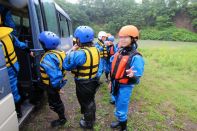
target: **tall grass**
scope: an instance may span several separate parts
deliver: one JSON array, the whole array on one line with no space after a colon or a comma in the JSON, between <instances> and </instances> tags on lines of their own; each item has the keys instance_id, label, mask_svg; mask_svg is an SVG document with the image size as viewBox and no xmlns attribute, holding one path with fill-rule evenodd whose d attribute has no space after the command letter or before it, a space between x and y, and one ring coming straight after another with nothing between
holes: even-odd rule
<instances>
[{"instance_id":1,"label":"tall grass","mask_svg":"<svg viewBox=\"0 0 197 131\"><path fill-rule=\"evenodd\" d=\"M134 94L132 99L136 100L140 105L139 112L143 112L146 117L141 118L143 122L141 127L158 128L167 129L174 128L187 129L189 124L197 125L197 43L182 43L166 42L162 44L158 42L148 41L141 41L140 48L139 50L142 52L146 62L145 69L145 74L141 80L141 84L134 89ZM139 119L137 115L135 119ZM134 122L133 125L137 123Z\"/></svg>"}]
</instances>

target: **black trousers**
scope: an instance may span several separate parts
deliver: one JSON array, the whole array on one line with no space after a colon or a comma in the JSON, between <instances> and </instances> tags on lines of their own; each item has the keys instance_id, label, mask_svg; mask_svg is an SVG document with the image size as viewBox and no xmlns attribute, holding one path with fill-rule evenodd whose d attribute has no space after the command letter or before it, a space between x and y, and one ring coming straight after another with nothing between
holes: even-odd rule
<instances>
[{"instance_id":1,"label":"black trousers","mask_svg":"<svg viewBox=\"0 0 197 131\"><path fill-rule=\"evenodd\" d=\"M90 80L75 80L76 86L76 93L79 103L81 107L81 113L84 114L84 120L87 122L94 122L95 120L96 105L95 102L95 96L98 86L99 86L98 81L97 79L92 79Z\"/></svg>"},{"instance_id":2,"label":"black trousers","mask_svg":"<svg viewBox=\"0 0 197 131\"><path fill-rule=\"evenodd\" d=\"M64 110L64 108L65 110L64 105L62 101L59 93L59 89L55 89L51 87L46 87L47 94L48 96L48 100L50 109L57 113L60 119L65 119Z\"/></svg>"}]
</instances>

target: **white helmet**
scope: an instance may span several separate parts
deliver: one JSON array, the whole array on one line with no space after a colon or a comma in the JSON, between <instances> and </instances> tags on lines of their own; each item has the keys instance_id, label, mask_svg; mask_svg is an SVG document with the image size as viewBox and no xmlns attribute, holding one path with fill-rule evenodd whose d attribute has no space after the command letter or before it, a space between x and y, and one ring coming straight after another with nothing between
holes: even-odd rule
<instances>
[{"instance_id":1,"label":"white helmet","mask_svg":"<svg viewBox=\"0 0 197 131\"><path fill-rule=\"evenodd\" d=\"M107 33L103 31L100 31L98 34L98 39L101 40L103 36L107 37Z\"/></svg>"},{"instance_id":2,"label":"white helmet","mask_svg":"<svg viewBox=\"0 0 197 131\"><path fill-rule=\"evenodd\" d=\"M9 0L9 1L14 7L19 8L24 8L27 4L27 0Z\"/></svg>"}]
</instances>

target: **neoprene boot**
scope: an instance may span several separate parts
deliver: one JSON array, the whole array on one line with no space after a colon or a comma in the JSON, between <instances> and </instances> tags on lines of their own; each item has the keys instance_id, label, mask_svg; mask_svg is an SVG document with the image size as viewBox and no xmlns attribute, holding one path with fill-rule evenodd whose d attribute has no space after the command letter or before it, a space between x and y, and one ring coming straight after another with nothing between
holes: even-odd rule
<instances>
[{"instance_id":1,"label":"neoprene boot","mask_svg":"<svg viewBox=\"0 0 197 131\"><path fill-rule=\"evenodd\" d=\"M81 128L92 129L93 129L93 122L89 121L85 121L84 118L81 118L80 123L79 123Z\"/></svg>"},{"instance_id":2,"label":"neoprene boot","mask_svg":"<svg viewBox=\"0 0 197 131\"><path fill-rule=\"evenodd\" d=\"M66 116L63 117L58 119L51 122L51 127L56 127L64 125L67 121L68 120L64 117Z\"/></svg>"},{"instance_id":3,"label":"neoprene boot","mask_svg":"<svg viewBox=\"0 0 197 131\"><path fill-rule=\"evenodd\" d=\"M120 131L127 131L127 120L123 122L120 122L120 128L121 126Z\"/></svg>"},{"instance_id":4,"label":"neoprene boot","mask_svg":"<svg viewBox=\"0 0 197 131\"><path fill-rule=\"evenodd\" d=\"M17 113L17 117L20 118L22 117L21 104L20 100L19 102L15 103L16 113Z\"/></svg>"},{"instance_id":5,"label":"neoprene boot","mask_svg":"<svg viewBox=\"0 0 197 131\"><path fill-rule=\"evenodd\" d=\"M112 122L110 126L112 128L119 128L120 126L120 122L118 121L114 121L116 122Z\"/></svg>"}]
</instances>

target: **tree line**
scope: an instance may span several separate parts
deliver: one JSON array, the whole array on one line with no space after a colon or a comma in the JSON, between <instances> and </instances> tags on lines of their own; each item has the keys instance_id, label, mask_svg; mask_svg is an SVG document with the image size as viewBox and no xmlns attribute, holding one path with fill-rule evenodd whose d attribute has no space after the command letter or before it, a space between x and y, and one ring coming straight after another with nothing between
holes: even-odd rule
<instances>
[{"instance_id":1,"label":"tree line","mask_svg":"<svg viewBox=\"0 0 197 131\"><path fill-rule=\"evenodd\" d=\"M78 25L89 25L93 27L96 33L100 30L104 30L113 34L116 34L117 32L123 25L132 24L136 25L139 29L143 29L147 28L152 27L159 29L167 28L175 26L174 20L175 16L179 13L183 12L188 15L194 30L197 30L197 0L144 0L140 3L138 3L134 0L79 0L79 3L74 4L66 2L63 0L56 0L57 3L61 5L64 10L69 14L73 22L73 26L74 30Z\"/></svg>"}]
</instances>

